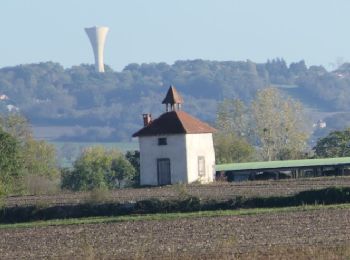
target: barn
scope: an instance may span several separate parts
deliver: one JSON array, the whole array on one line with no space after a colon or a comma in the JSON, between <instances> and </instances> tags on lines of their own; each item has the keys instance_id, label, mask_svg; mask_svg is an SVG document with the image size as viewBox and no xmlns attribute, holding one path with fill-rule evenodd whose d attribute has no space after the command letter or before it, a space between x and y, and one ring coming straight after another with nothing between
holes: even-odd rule
<instances>
[{"instance_id":1,"label":"barn","mask_svg":"<svg viewBox=\"0 0 350 260\"><path fill-rule=\"evenodd\" d=\"M215 174L215 156L212 133L216 130L207 124L192 116L182 110L183 99L174 87L171 85L162 103L165 105L165 112L157 118L153 120L151 114L143 114L144 127L132 135L139 138L140 159L140 185L166 185L178 183L191 183L195 182L204 183L212 182Z\"/></svg>"}]
</instances>

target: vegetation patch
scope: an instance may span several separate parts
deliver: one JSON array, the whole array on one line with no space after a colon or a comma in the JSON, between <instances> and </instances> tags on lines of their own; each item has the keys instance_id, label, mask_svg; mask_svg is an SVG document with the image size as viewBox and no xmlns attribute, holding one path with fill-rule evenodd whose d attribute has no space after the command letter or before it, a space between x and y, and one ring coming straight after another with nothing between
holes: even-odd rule
<instances>
[{"instance_id":1,"label":"vegetation patch","mask_svg":"<svg viewBox=\"0 0 350 260\"><path fill-rule=\"evenodd\" d=\"M14 223L41 220L90 217L103 216L116 216L136 214L149 214L160 213L183 212L209 211L250 208L271 208L321 204L326 205L333 204L350 203L350 187L342 187L340 188L334 187L320 190L303 191L295 195L276 197L255 197L251 198L237 197L223 201L211 200L201 201L198 197L191 196L181 199L170 200L150 199L126 203L89 203L55 206L38 205L14 207L4 207L0 209L0 223Z\"/></svg>"},{"instance_id":2,"label":"vegetation patch","mask_svg":"<svg viewBox=\"0 0 350 260\"><path fill-rule=\"evenodd\" d=\"M135 215L119 216L105 217L107 216L97 217L71 218L64 219L42 220L29 222L9 224L0 224L0 229L15 228L27 228L51 226L66 225L96 224L107 223L146 221L163 221L175 219L183 219L216 217L233 216L248 216L260 214L285 213L288 212L300 212L304 211L336 209L350 209L350 204L339 204L337 205L307 205L294 207L272 208L260 208L250 209L228 210L206 211L171 213L141 214Z\"/></svg>"}]
</instances>

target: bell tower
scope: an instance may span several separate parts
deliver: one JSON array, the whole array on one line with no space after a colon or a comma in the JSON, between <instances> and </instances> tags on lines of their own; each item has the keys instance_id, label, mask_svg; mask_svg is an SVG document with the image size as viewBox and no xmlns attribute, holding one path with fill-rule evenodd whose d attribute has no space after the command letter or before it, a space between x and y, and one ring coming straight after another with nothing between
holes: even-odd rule
<instances>
[{"instance_id":1,"label":"bell tower","mask_svg":"<svg viewBox=\"0 0 350 260\"><path fill-rule=\"evenodd\" d=\"M177 91L174 86L171 85L166 95L166 96L162 102L162 104L165 104L166 106L166 112L174 111L178 111L181 110L181 105L183 104L183 100L179 93Z\"/></svg>"}]
</instances>

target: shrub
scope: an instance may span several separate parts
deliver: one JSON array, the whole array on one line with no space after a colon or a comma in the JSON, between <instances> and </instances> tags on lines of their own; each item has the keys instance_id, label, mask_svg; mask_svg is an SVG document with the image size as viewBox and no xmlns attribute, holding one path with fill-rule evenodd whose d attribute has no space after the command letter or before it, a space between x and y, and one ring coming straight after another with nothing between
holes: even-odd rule
<instances>
[{"instance_id":1,"label":"shrub","mask_svg":"<svg viewBox=\"0 0 350 260\"><path fill-rule=\"evenodd\" d=\"M180 200L161 200L154 198L146 200L144 200L136 202L135 209L138 213L156 213L163 212L161 213L172 212L180 212L197 211L201 209L201 203L199 198L195 197L188 197L188 198Z\"/></svg>"},{"instance_id":2,"label":"shrub","mask_svg":"<svg viewBox=\"0 0 350 260\"><path fill-rule=\"evenodd\" d=\"M118 150L114 149L108 150L101 146L97 146L95 147L91 147L85 150L79 158L75 161L73 169L62 169L61 173L62 181L61 187L67 189L78 191L85 191L97 189L121 187L122 181L124 181L132 179L135 173L133 166L124 157Z\"/></svg>"},{"instance_id":3,"label":"shrub","mask_svg":"<svg viewBox=\"0 0 350 260\"><path fill-rule=\"evenodd\" d=\"M60 181L58 178L54 179L49 178L49 177L37 175L26 175L28 176L24 176L24 188L25 192L31 195L49 194L53 194L57 193L60 189L59 181Z\"/></svg>"},{"instance_id":4,"label":"shrub","mask_svg":"<svg viewBox=\"0 0 350 260\"><path fill-rule=\"evenodd\" d=\"M305 191L298 193L295 197L295 199L299 202L303 204L316 204L314 203L323 204L328 204L343 203L350 202L350 187L333 187L331 188L327 188L319 190L315 190Z\"/></svg>"}]
</instances>

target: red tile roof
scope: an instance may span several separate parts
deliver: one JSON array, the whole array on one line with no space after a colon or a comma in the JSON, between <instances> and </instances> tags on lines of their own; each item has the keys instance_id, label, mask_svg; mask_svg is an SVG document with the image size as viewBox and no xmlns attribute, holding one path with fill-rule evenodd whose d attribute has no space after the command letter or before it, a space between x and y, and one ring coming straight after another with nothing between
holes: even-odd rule
<instances>
[{"instance_id":1,"label":"red tile roof","mask_svg":"<svg viewBox=\"0 0 350 260\"><path fill-rule=\"evenodd\" d=\"M163 114L158 118L153 121L148 125L133 134L133 137L146 136L164 135L169 134L187 134L208 133L212 133L216 131L216 129L201 121L195 118L183 111L170 111L172 112L167 112Z\"/></svg>"},{"instance_id":2,"label":"red tile roof","mask_svg":"<svg viewBox=\"0 0 350 260\"><path fill-rule=\"evenodd\" d=\"M182 104L183 102L183 100L181 96L177 91L174 86L170 86L170 87L166 95L166 96L162 102L162 104Z\"/></svg>"}]
</instances>

